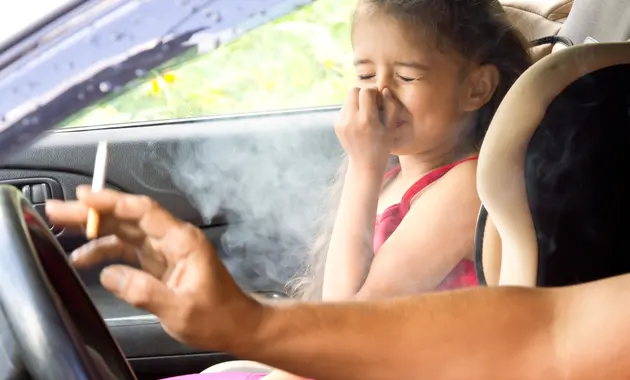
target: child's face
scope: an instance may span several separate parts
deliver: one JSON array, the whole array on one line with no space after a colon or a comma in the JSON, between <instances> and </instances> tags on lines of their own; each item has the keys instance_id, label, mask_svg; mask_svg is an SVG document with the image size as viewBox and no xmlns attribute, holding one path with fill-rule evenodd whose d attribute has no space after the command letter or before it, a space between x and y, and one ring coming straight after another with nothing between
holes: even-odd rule
<instances>
[{"instance_id":1,"label":"child's face","mask_svg":"<svg viewBox=\"0 0 630 380\"><path fill-rule=\"evenodd\" d=\"M423 43L416 32L405 27L391 17L374 13L360 15L353 32L354 55L358 87L368 87L389 88L402 104L397 126L395 144L392 154L401 155L429 154L438 156L447 155L457 149L462 142L464 129L470 127L467 121L471 116L470 108L465 99L470 90L464 83L462 76L463 59L453 56L444 55L429 43Z\"/></svg>"}]
</instances>

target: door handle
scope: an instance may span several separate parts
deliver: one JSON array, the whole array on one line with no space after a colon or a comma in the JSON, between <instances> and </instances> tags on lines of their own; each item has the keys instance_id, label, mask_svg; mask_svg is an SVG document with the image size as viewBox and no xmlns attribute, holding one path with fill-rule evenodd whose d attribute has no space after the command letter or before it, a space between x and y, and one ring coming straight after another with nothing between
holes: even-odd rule
<instances>
[{"instance_id":1,"label":"door handle","mask_svg":"<svg viewBox=\"0 0 630 380\"><path fill-rule=\"evenodd\" d=\"M37 211L47 224L53 233L59 235L63 230L57 228L51 224L47 217L45 210L45 204L47 200L54 199L63 200L64 196L59 182L51 178L22 178L20 179L6 180L0 181L0 184L10 185L20 189L24 197L32 204L34 209Z\"/></svg>"}]
</instances>

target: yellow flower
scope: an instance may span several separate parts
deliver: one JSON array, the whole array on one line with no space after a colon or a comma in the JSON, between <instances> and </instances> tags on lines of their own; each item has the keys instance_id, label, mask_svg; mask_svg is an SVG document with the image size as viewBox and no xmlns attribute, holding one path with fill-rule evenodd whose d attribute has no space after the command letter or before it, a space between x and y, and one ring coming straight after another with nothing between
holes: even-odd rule
<instances>
[{"instance_id":1,"label":"yellow flower","mask_svg":"<svg viewBox=\"0 0 630 380\"><path fill-rule=\"evenodd\" d=\"M173 72L167 72L163 74L163 77L166 82L172 84L175 80L175 76Z\"/></svg>"},{"instance_id":2,"label":"yellow flower","mask_svg":"<svg viewBox=\"0 0 630 380\"><path fill-rule=\"evenodd\" d=\"M334 65L334 61L331 59L326 59L324 62L324 67L325 65L326 69L332 69Z\"/></svg>"},{"instance_id":3,"label":"yellow flower","mask_svg":"<svg viewBox=\"0 0 630 380\"><path fill-rule=\"evenodd\" d=\"M160 87L159 83L157 79L153 79L151 82L152 88L152 93L155 94L159 93Z\"/></svg>"},{"instance_id":4,"label":"yellow flower","mask_svg":"<svg viewBox=\"0 0 630 380\"><path fill-rule=\"evenodd\" d=\"M276 83L273 81L269 80L263 82L263 86L267 92L271 91L276 87Z\"/></svg>"}]
</instances>

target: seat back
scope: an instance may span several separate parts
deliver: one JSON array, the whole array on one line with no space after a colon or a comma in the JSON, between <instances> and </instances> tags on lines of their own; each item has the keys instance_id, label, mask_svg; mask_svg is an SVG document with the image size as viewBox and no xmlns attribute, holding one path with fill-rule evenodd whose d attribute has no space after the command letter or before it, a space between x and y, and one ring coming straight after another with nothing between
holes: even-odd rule
<instances>
[{"instance_id":1,"label":"seat back","mask_svg":"<svg viewBox=\"0 0 630 380\"><path fill-rule=\"evenodd\" d=\"M626 41L630 40L630 0L576 0L573 5L571 12L558 32L558 35L569 38L576 44L584 43L588 38L593 42L613 42Z\"/></svg>"},{"instance_id":2,"label":"seat back","mask_svg":"<svg viewBox=\"0 0 630 380\"><path fill-rule=\"evenodd\" d=\"M535 41L544 38L552 37L557 35L570 14L574 0L500 0L510 21L515 27L521 31L528 41ZM551 53L555 41L549 40L547 43L537 44L531 48L531 53L535 61Z\"/></svg>"},{"instance_id":3,"label":"seat back","mask_svg":"<svg viewBox=\"0 0 630 380\"><path fill-rule=\"evenodd\" d=\"M580 45L560 51L533 65L514 85L497 111L481 150L478 169L478 191L484 207L479 215L475 254L480 282L492 285L559 286L581 283L630 272L630 182L627 177L630 172L630 43Z\"/></svg>"}]
</instances>

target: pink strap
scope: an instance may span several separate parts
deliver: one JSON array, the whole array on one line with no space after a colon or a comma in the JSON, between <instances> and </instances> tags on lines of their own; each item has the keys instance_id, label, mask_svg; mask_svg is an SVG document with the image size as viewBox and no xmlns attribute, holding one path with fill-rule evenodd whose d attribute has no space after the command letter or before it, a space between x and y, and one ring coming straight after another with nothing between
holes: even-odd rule
<instances>
[{"instance_id":1,"label":"pink strap","mask_svg":"<svg viewBox=\"0 0 630 380\"><path fill-rule=\"evenodd\" d=\"M404 194L400 206L401 214L406 215L411 206L411 202L416 195L426 187L434 182L446 174L453 168L462 163L468 161L477 160L479 156L474 156L456 162L454 163L437 168L426 174L411 186Z\"/></svg>"}]
</instances>

